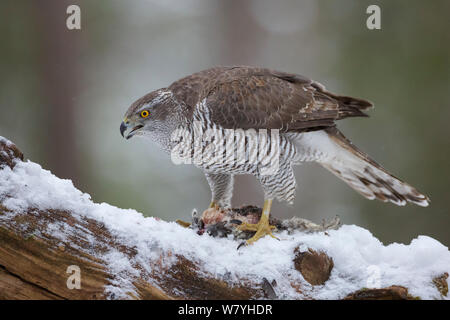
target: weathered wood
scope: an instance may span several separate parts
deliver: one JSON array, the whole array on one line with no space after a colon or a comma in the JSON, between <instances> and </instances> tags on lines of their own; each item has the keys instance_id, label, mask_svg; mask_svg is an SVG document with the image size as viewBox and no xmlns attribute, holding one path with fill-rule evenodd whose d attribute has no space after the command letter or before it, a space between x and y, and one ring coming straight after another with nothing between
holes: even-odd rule
<instances>
[{"instance_id":1,"label":"weathered wood","mask_svg":"<svg viewBox=\"0 0 450 320\"><path fill-rule=\"evenodd\" d=\"M114 276L107 271L103 261L99 260L88 253L89 243L80 238L76 238L64 243L47 234L38 235L45 225L55 221L64 221L71 225L78 225L89 229L95 236L96 250L103 251L102 244L115 247L131 257L133 253L133 249L115 241L107 231L96 221L73 221L69 213L52 210L52 212L35 211L31 210L21 221L13 222L28 226L24 231L0 222L0 268L2 272L0 278L0 298L7 299L42 299L46 298L73 299L105 299L105 286L110 285ZM196 264L180 256L177 262L163 273L147 274L142 267L142 274L140 278L131 279L139 295L134 295L130 292L130 299L247 299L263 295L250 287L231 287L223 281L209 277L202 272ZM69 289L66 284L68 277L67 268L72 265L79 266L82 272L82 286L80 290ZM187 295L180 296L175 293L184 291ZM144 281L140 279L149 279L152 281ZM149 283L158 283L156 286Z\"/></svg>"},{"instance_id":2,"label":"weathered wood","mask_svg":"<svg viewBox=\"0 0 450 320\"><path fill-rule=\"evenodd\" d=\"M3 204L7 196L0 199L0 299L90 299L123 298L106 293L105 288L114 284L116 277L108 268L108 264L100 258L112 247L131 260L137 253L133 246L120 240L121 237L113 236L103 223L72 212L60 210L43 210L31 208L20 214L12 214ZM238 299L277 298L272 286L277 284L264 279L261 284L252 279L239 279L239 285L232 285L211 275L195 262L181 255L172 256L166 252L160 258L161 262L149 261L147 265L139 265L142 261L132 267L139 270L139 275L130 274L128 281L134 287L127 294L129 299ZM297 248L293 253L292 271L301 273L304 279L312 285L322 285L328 280L333 268L333 260L324 253L311 250L300 252ZM405 287L392 286L387 288L361 290L347 296L346 299L412 299ZM14 144L0 138L0 169L5 167L14 168L18 161L23 161L23 155ZM68 267L75 265L81 269L82 280L80 289L70 289L67 284L69 276ZM255 220L258 210L250 207L244 210L237 210L232 218ZM72 230L65 239L58 238L47 229L48 225L55 225ZM433 281L443 295L447 294L446 275ZM208 211L205 217L209 217L212 223L221 223L224 217L223 213ZM201 224L204 232L218 233L218 228L208 228L204 220ZM303 292L302 283L290 283L296 292ZM162 261L170 256L175 262L166 267ZM277 223L279 228L289 229L293 226ZM85 237L86 231L91 235L90 240ZM299 226L304 227L305 222L300 220ZM322 226L316 226L318 231Z\"/></svg>"},{"instance_id":3,"label":"weathered wood","mask_svg":"<svg viewBox=\"0 0 450 320\"><path fill-rule=\"evenodd\" d=\"M329 257L323 252L317 252L311 249L305 252L300 252L299 248L296 248L295 253L294 263L295 269L299 271L307 282L313 285L321 285L325 283L329 278L334 265L333 260Z\"/></svg>"},{"instance_id":4,"label":"weathered wood","mask_svg":"<svg viewBox=\"0 0 450 320\"><path fill-rule=\"evenodd\" d=\"M0 268L0 300L10 300L14 299L27 300L57 300L62 298L48 291L47 290L32 283L27 282L23 280L17 276L7 271L3 268Z\"/></svg>"},{"instance_id":5,"label":"weathered wood","mask_svg":"<svg viewBox=\"0 0 450 320\"><path fill-rule=\"evenodd\" d=\"M407 288L400 286L390 286L390 287L378 289L362 289L358 291L347 296L344 300L415 300L416 298L410 295Z\"/></svg>"},{"instance_id":6,"label":"weathered wood","mask_svg":"<svg viewBox=\"0 0 450 320\"><path fill-rule=\"evenodd\" d=\"M115 276L109 273L104 262L93 256L90 252L103 252L107 246L112 246L128 256L133 257L133 249L117 241L100 222L88 218L81 221L69 212L54 210L43 211L31 208L25 215L14 216L11 220L0 220L0 299L105 299L105 287L111 284ZM136 294L130 292L129 299L248 299L264 296L264 290L256 290L251 286L245 286L250 282L243 279L243 285L231 287L225 282L208 276L194 263L179 255L178 261L162 273L159 270L149 275L142 266L142 275L129 280L134 284ZM95 237L93 242L76 236L64 242L46 233L46 226L55 222L59 222L75 228L85 228ZM14 144L0 140L0 167L7 165L12 169L17 161L22 161L23 155ZM79 266L82 272L81 290L69 289L66 284L69 276L66 269L72 265ZM0 215L8 214L8 210L0 203ZM183 291L183 295L176 294Z\"/></svg>"}]
</instances>

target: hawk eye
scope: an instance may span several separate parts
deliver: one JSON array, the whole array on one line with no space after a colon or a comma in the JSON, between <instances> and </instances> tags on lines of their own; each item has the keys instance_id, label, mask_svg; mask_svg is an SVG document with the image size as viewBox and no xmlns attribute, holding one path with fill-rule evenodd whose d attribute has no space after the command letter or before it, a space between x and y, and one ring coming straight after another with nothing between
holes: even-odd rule
<instances>
[{"instance_id":1,"label":"hawk eye","mask_svg":"<svg viewBox=\"0 0 450 320\"><path fill-rule=\"evenodd\" d=\"M149 116L149 112L147 110L143 110L140 114L142 118L145 118Z\"/></svg>"}]
</instances>

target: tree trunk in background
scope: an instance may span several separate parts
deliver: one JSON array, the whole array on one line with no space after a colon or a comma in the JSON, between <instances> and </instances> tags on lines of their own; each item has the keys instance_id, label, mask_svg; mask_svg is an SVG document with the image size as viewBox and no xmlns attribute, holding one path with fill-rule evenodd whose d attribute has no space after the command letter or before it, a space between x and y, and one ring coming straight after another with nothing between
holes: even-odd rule
<instances>
[{"instance_id":1,"label":"tree trunk in background","mask_svg":"<svg viewBox=\"0 0 450 320\"><path fill-rule=\"evenodd\" d=\"M68 30L66 26L66 20L68 16L66 12L68 6L77 2L62 1L45 1L33 2L33 9L35 13L39 37L36 41L40 46L40 54L37 58L42 69L41 76L41 87L47 102L46 110L42 110L46 115L46 122L40 125L46 126L48 130L47 146L42 146L48 151L46 167L60 177L72 179L76 185L79 181L77 163L76 121L76 97L78 96L79 80L77 60L79 56L80 48L81 30ZM81 21L83 29L83 11L81 11Z\"/></svg>"},{"instance_id":2,"label":"tree trunk in background","mask_svg":"<svg viewBox=\"0 0 450 320\"><path fill-rule=\"evenodd\" d=\"M249 1L230 0L221 2L223 17L223 37L222 60L224 65L255 65L255 60L258 56L265 38L265 30L259 26L252 15ZM244 204L260 204L262 200L260 188L253 176L247 175L240 175L235 177L235 187L232 200L234 205L238 206Z\"/></svg>"}]
</instances>

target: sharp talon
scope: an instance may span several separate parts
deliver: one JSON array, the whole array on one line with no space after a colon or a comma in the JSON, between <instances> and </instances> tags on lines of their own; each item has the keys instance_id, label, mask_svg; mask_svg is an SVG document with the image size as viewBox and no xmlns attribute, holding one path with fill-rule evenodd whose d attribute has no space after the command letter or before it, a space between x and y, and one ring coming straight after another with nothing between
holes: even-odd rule
<instances>
[{"instance_id":1,"label":"sharp talon","mask_svg":"<svg viewBox=\"0 0 450 320\"><path fill-rule=\"evenodd\" d=\"M246 242L242 242L238 245L237 250L238 250L242 247L246 245Z\"/></svg>"},{"instance_id":2,"label":"sharp talon","mask_svg":"<svg viewBox=\"0 0 450 320\"><path fill-rule=\"evenodd\" d=\"M282 241L277 237L275 236L271 233L269 233L269 237L270 236L275 239L279 241Z\"/></svg>"},{"instance_id":3,"label":"sharp talon","mask_svg":"<svg viewBox=\"0 0 450 320\"><path fill-rule=\"evenodd\" d=\"M246 245L250 245L267 235L269 235L273 238L280 240L272 234L272 230L276 229L276 227L269 224L269 220L270 210L272 203L272 199L265 199L264 204L259 222L255 224L251 224L246 222L243 222L235 228L238 230L243 231L251 231L255 232L253 236L245 242ZM238 248L239 249L243 244L240 244Z\"/></svg>"},{"instance_id":4,"label":"sharp talon","mask_svg":"<svg viewBox=\"0 0 450 320\"><path fill-rule=\"evenodd\" d=\"M236 228L241 231L254 231L255 233L251 238L246 241L246 244L249 245L253 244L253 243L267 235L268 235L275 239L280 240L272 234L272 230L277 228L275 226L269 225L268 219L262 219L256 224L251 224L244 222Z\"/></svg>"},{"instance_id":5,"label":"sharp talon","mask_svg":"<svg viewBox=\"0 0 450 320\"><path fill-rule=\"evenodd\" d=\"M242 224L242 221L241 220L233 219L229 221L231 222L229 223L240 225Z\"/></svg>"}]
</instances>

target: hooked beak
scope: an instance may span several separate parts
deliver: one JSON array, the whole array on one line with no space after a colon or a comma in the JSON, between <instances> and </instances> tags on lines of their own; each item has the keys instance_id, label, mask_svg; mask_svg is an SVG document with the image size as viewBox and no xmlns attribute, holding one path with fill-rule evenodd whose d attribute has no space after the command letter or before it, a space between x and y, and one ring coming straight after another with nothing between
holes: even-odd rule
<instances>
[{"instance_id":1,"label":"hooked beak","mask_svg":"<svg viewBox=\"0 0 450 320\"><path fill-rule=\"evenodd\" d=\"M129 139L135 134L137 130L138 130L145 126L138 124L140 125L131 126L129 121L123 121L120 126L120 132L122 136L128 140Z\"/></svg>"}]
</instances>

